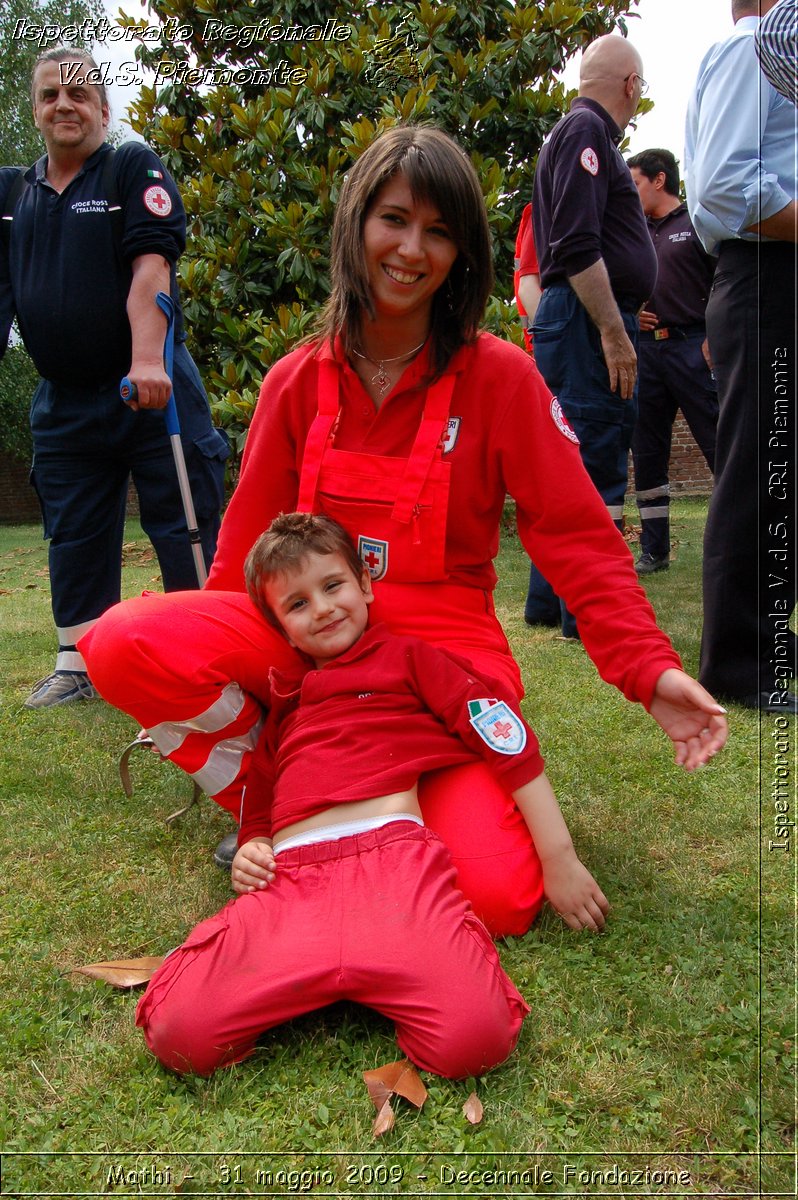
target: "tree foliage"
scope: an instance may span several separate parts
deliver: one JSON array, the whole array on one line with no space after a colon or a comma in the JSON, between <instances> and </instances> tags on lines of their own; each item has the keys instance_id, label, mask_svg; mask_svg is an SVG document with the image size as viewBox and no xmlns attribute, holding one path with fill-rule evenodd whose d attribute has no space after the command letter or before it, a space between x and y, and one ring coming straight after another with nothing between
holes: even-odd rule
<instances>
[{"instance_id":1,"label":"tree foliage","mask_svg":"<svg viewBox=\"0 0 798 1200\"><path fill-rule=\"evenodd\" d=\"M30 462L32 455L32 440L29 421L30 400L40 378L22 343L18 342L8 348L0 366L0 450L23 462Z\"/></svg>"},{"instance_id":2,"label":"tree foliage","mask_svg":"<svg viewBox=\"0 0 798 1200\"><path fill-rule=\"evenodd\" d=\"M573 3L568 0L454 0L450 3L413 0L407 5L315 3L287 0L277 10L239 0L155 0L150 7L161 24L158 44L142 41L137 56L157 73L132 108L132 124L154 147L180 182L189 221L189 249L181 264L182 287L192 342L218 417L241 443L264 370L306 333L327 291L329 229L343 173L379 131L399 121L420 120L437 123L465 145L478 170L490 215L496 256L497 290L488 318L500 328L511 291L513 242L521 209L531 193L532 170L542 139L567 106L567 96L554 77L570 55L602 34L624 26L623 16L638 0Z\"/></svg>"}]
</instances>

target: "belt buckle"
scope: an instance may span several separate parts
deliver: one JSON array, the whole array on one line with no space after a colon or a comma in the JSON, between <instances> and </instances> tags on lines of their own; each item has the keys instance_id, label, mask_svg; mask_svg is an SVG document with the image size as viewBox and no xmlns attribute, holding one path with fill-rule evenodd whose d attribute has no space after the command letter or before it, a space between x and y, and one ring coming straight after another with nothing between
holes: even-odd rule
<instances>
[{"instance_id":1,"label":"belt buckle","mask_svg":"<svg viewBox=\"0 0 798 1200\"><path fill-rule=\"evenodd\" d=\"M659 329L654 329L654 340L665 340L670 338L670 333L668 328L663 328Z\"/></svg>"}]
</instances>

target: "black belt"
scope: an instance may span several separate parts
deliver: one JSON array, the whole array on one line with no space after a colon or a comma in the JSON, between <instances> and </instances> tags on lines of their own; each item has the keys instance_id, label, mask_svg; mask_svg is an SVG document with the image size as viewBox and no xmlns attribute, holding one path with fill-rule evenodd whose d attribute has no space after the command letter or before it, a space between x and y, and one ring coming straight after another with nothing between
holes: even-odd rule
<instances>
[{"instance_id":1,"label":"black belt","mask_svg":"<svg viewBox=\"0 0 798 1200\"><path fill-rule=\"evenodd\" d=\"M661 327L652 330L640 331L640 340L651 341L660 341L675 338L684 339L694 336L706 336L706 329L703 323L698 324Z\"/></svg>"}]
</instances>

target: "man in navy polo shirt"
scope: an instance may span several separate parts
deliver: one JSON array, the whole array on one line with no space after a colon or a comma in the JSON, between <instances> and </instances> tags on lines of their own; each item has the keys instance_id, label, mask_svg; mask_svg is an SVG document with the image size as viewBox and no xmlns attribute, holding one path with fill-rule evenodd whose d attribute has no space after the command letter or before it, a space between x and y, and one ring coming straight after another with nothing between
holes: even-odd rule
<instances>
[{"instance_id":1,"label":"man in navy polo shirt","mask_svg":"<svg viewBox=\"0 0 798 1200\"><path fill-rule=\"evenodd\" d=\"M590 45L582 57L578 98L548 136L541 149L534 182L533 223L540 264L543 295L533 323L534 352L538 366L579 439L584 464L616 523L622 525L629 448L636 417L637 313L654 288L658 266L635 185L617 146L646 88L639 53L624 38L608 34ZM533 624L539 597L548 587L533 566L524 618ZM563 635L578 636L574 617L562 606Z\"/></svg>"},{"instance_id":2,"label":"man in navy polo shirt","mask_svg":"<svg viewBox=\"0 0 798 1200\"><path fill-rule=\"evenodd\" d=\"M48 150L25 174L25 184L11 202L20 174L16 168L0 169L0 200L6 232L0 244L0 346L3 353L14 316L41 379L33 397L31 419L34 447L33 481L41 502L45 536L50 539L49 562L53 612L59 644L54 672L34 686L25 706L40 708L95 696L76 642L120 596L122 541L128 476L132 474L138 493L142 524L155 547L167 591L198 586L164 414L172 386L164 368L165 319L154 300L160 290L177 300L175 264L185 245L185 214L176 186L155 154L141 143L129 142L114 153L105 140L110 116L104 86L86 80L86 72L96 65L84 50L62 47L43 53L33 70L32 93L35 122ZM196 368L183 344L182 319L178 314L173 379L185 453L206 563L213 557L222 501L226 439L212 427L208 403ZM138 402L126 408L119 399L119 382L126 374L138 388Z\"/></svg>"},{"instance_id":3,"label":"man in navy polo shirt","mask_svg":"<svg viewBox=\"0 0 798 1200\"><path fill-rule=\"evenodd\" d=\"M672 153L664 149L649 149L627 159L645 213L658 261L657 286L640 315L638 418L632 441L637 503L641 520L641 553L635 567L640 576L670 567L669 470L673 423L680 408L710 470L714 471L715 438L718 414L717 390L707 359L705 312L715 268L715 260L707 254L694 230L685 203L680 200L678 163Z\"/></svg>"}]
</instances>

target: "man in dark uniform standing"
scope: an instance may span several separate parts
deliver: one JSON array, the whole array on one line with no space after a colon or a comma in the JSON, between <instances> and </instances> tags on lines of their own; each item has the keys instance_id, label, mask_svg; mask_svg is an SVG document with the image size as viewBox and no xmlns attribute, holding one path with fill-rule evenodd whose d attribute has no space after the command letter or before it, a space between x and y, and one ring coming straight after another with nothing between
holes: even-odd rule
<instances>
[{"instance_id":1,"label":"man in dark uniform standing","mask_svg":"<svg viewBox=\"0 0 798 1200\"><path fill-rule=\"evenodd\" d=\"M610 34L589 45L581 62L579 95L568 112L554 128L541 149L534 182L533 219L535 241L539 254L543 295L532 326L536 362L579 441L584 464L618 526L622 524L629 447L636 416L637 314L656 284L656 258L635 186L617 146L646 88L639 54L624 38ZM527 619L544 582L532 566L526 612ZM563 606L563 635L577 636L576 622Z\"/></svg>"},{"instance_id":2,"label":"man in dark uniform standing","mask_svg":"<svg viewBox=\"0 0 798 1200\"><path fill-rule=\"evenodd\" d=\"M669 468L673 423L680 408L710 470L714 471L715 438L718 414L717 390L707 359L705 313L716 262L706 253L692 226L685 202L680 201L678 164L673 154L665 149L648 149L627 160L647 219L658 262L657 286L640 315L638 418L632 441L637 503L641 519L641 553L635 568L641 576L670 567Z\"/></svg>"},{"instance_id":3,"label":"man in dark uniform standing","mask_svg":"<svg viewBox=\"0 0 798 1200\"><path fill-rule=\"evenodd\" d=\"M87 81L87 72L97 66L84 50L62 47L43 53L34 68L32 88L35 121L48 150L23 176L15 168L0 169L0 201L6 230L0 251L0 354L4 351L15 314L23 340L42 378L34 394L31 417L34 446L33 480L42 506L45 536L50 539L49 560L53 612L59 644L54 672L35 686L25 706L37 709L95 696L76 642L120 596L122 543L128 475L132 474L138 492L142 524L156 550L167 591L198 586L164 414L172 386L164 368L165 319L154 299L163 290L177 302L175 264L185 245L185 214L176 186L155 154L142 144L130 142L114 152L105 140L110 114L103 85ZM205 560L213 558L222 500L226 439L212 427L208 403L196 368L185 347L178 305L173 384ZM119 383L126 374L138 388L138 401L127 408L119 399Z\"/></svg>"}]
</instances>

